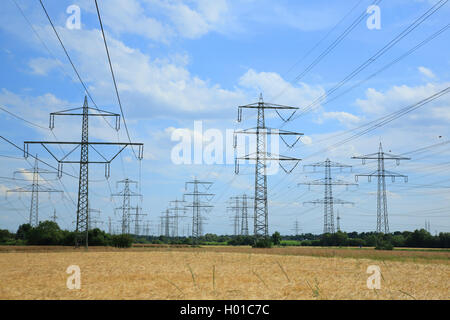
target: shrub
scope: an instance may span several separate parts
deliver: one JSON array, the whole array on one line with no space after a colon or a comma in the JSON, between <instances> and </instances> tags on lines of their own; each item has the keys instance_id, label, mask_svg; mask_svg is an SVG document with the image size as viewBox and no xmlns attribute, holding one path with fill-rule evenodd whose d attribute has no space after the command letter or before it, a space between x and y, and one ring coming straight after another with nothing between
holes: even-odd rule
<instances>
[{"instance_id":1,"label":"shrub","mask_svg":"<svg viewBox=\"0 0 450 320\"><path fill-rule=\"evenodd\" d=\"M128 235L122 234L124 235L113 235L112 238L112 242L113 246L120 248L127 248L131 247L133 242L133 238L129 235Z\"/></svg>"},{"instance_id":2,"label":"shrub","mask_svg":"<svg viewBox=\"0 0 450 320\"><path fill-rule=\"evenodd\" d=\"M272 243L270 239L268 238L263 238L265 239L260 239L255 242L252 247L255 248L270 248L272 247Z\"/></svg>"},{"instance_id":3,"label":"shrub","mask_svg":"<svg viewBox=\"0 0 450 320\"><path fill-rule=\"evenodd\" d=\"M32 228L28 233L27 238L27 243L33 245L57 245L61 243L63 239L63 234L59 227L55 222L51 221L44 221L39 223L38 227Z\"/></svg>"},{"instance_id":4,"label":"shrub","mask_svg":"<svg viewBox=\"0 0 450 320\"><path fill-rule=\"evenodd\" d=\"M393 250L394 247L393 246L389 241L379 241L376 246L375 249L378 250Z\"/></svg>"}]
</instances>

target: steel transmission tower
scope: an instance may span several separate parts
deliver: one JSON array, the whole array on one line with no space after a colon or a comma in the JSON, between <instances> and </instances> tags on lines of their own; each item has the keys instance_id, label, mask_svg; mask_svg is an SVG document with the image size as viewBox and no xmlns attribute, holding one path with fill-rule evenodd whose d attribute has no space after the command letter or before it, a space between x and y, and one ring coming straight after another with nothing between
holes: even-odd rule
<instances>
[{"instance_id":1,"label":"steel transmission tower","mask_svg":"<svg viewBox=\"0 0 450 320\"><path fill-rule=\"evenodd\" d=\"M39 168L37 155L36 154L34 166L31 170L26 169L19 171L15 171L14 175L18 173L25 173L32 174L33 178L31 185L26 186L15 189L7 190L7 194L11 192L14 193L31 193L31 198L29 220L29 224L34 227L38 226L39 222L39 193L62 193L63 191L50 188L40 185L40 174L56 174L54 172Z\"/></svg>"},{"instance_id":2,"label":"steel transmission tower","mask_svg":"<svg viewBox=\"0 0 450 320\"><path fill-rule=\"evenodd\" d=\"M139 212L142 211L142 208L138 206L136 206L135 210L134 219L135 225L134 234L137 235L135 236L140 235L140 229L141 231L140 224L140 216L145 216L148 214L143 214Z\"/></svg>"},{"instance_id":3,"label":"steel transmission tower","mask_svg":"<svg viewBox=\"0 0 450 320\"><path fill-rule=\"evenodd\" d=\"M169 209L166 209L166 210L162 212L161 219L161 234L162 234L167 238L171 237L170 236L171 217L169 213Z\"/></svg>"},{"instance_id":4,"label":"steel transmission tower","mask_svg":"<svg viewBox=\"0 0 450 320\"><path fill-rule=\"evenodd\" d=\"M241 205L240 197L236 196L238 197L230 197L229 202L230 200L230 206L227 207L228 210L232 210L232 211L234 215L232 219L233 220L234 230L234 236L237 236L241 234L240 225Z\"/></svg>"},{"instance_id":5,"label":"steel transmission tower","mask_svg":"<svg viewBox=\"0 0 450 320\"><path fill-rule=\"evenodd\" d=\"M92 209L89 204L88 209L88 226L89 230L93 230L93 229L97 228L97 224L102 223L102 221L98 219L93 216L93 213L97 213L99 216L101 213L101 211L97 209Z\"/></svg>"},{"instance_id":6,"label":"steel transmission tower","mask_svg":"<svg viewBox=\"0 0 450 320\"><path fill-rule=\"evenodd\" d=\"M108 217L108 232L111 236L112 232L112 224L111 217Z\"/></svg>"},{"instance_id":7,"label":"steel transmission tower","mask_svg":"<svg viewBox=\"0 0 450 320\"><path fill-rule=\"evenodd\" d=\"M83 242L82 235L84 234L85 237L84 242L87 249L88 246L88 210L89 194L88 190L89 184L89 164L105 164L105 177L109 179L110 173L110 163L128 146L138 146L139 150L137 156L138 160L143 158L143 143L119 142L89 142L89 117L93 116L110 117L115 117L116 124L115 128L117 132L120 128L120 115L102 110L98 109L89 108L87 98L85 95L83 107L66 110L50 113L50 121L49 126L52 131L54 128L54 122L55 116L82 116L82 130L80 142L60 142L38 141L24 141L24 157L28 157L29 144L39 144L43 146L58 163L58 174L60 178L63 173L63 164L68 163L75 163L80 165L77 209L76 232L77 234L75 242L77 247ZM50 145L70 145L75 147L62 157L58 157L54 152L50 150ZM98 150L97 146L119 146L120 150L111 157L107 158ZM79 160L70 160L69 156L80 147L80 156ZM97 160L89 160L89 151L90 147L101 158Z\"/></svg>"},{"instance_id":8,"label":"steel transmission tower","mask_svg":"<svg viewBox=\"0 0 450 320\"><path fill-rule=\"evenodd\" d=\"M123 198L122 206L114 209L122 211L122 234L130 234L130 230L131 212L132 210L136 210L136 214L138 214L138 207L131 207L131 197L142 197L142 195L138 193L131 191L130 186L131 184L135 184L137 187L137 182L127 178L117 182L116 185L116 189L119 184L123 184L123 190L110 196L114 196L121 197Z\"/></svg>"},{"instance_id":9,"label":"steel transmission tower","mask_svg":"<svg viewBox=\"0 0 450 320\"><path fill-rule=\"evenodd\" d=\"M242 235L247 236L249 235L248 220L249 216L248 215L248 211L249 207L248 204L248 200L253 198L247 196L247 193L240 196L230 197L230 206L226 208L234 212L233 223L234 221L234 235Z\"/></svg>"},{"instance_id":10,"label":"steel transmission tower","mask_svg":"<svg viewBox=\"0 0 450 320\"><path fill-rule=\"evenodd\" d=\"M331 175L331 168L340 168L341 170L344 168L351 168L351 166L335 162L333 162L326 158L326 161L304 166L305 167L313 167L315 171L317 167L325 167L325 175L324 179L321 179L303 183L299 183L299 185L308 185L309 187L312 185L324 185L324 198L312 201L305 202L305 203L316 204L323 204L324 208L324 222L323 233L335 233L334 220L334 204L354 204L351 202L335 198L334 199L332 188L333 185L343 185L347 186L352 185L356 185L358 184L335 179L333 179Z\"/></svg>"},{"instance_id":11,"label":"steel transmission tower","mask_svg":"<svg viewBox=\"0 0 450 320\"><path fill-rule=\"evenodd\" d=\"M298 220L296 220L294 224L294 226L293 231L294 231L296 236L300 235L299 234L299 229L300 231Z\"/></svg>"},{"instance_id":12,"label":"steel transmission tower","mask_svg":"<svg viewBox=\"0 0 450 320\"><path fill-rule=\"evenodd\" d=\"M210 210L213 206L203 201L201 201L201 197L207 197L205 198L212 197L216 194L207 193L207 192L213 183L211 182L201 181L194 179L193 181L189 181L185 183L185 190L188 191L190 185L192 185L192 191L184 194L185 197L192 197L192 202L186 205L187 208L192 208L192 244L195 245L198 241L198 237L203 235L202 221L203 219L202 212L209 208ZM204 191L199 191L199 186L206 190Z\"/></svg>"},{"instance_id":13,"label":"steel transmission tower","mask_svg":"<svg viewBox=\"0 0 450 320\"><path fill-rule=\"evenodd\" d=\"M56 209L54 209L54 212L52 216L52 221L56 223L57 223L57 220Z\"/></svg>"},{"instance_id":14,"label":"steel transmission tower","mask_svg":"<svg viewBox=\"0 0 450 320\"><path fill-rule=\"evenodd\" d=\"M267 136L272 134L279 135L288 148L293 148L303 134L284 130L272 129L266 126L265 115L265 110L274 110L284 122L289 121L298 109L297 107L292 107L273 104L264 102L261 93L259 102L243 106L238 106L238 122L242 122L242 109L257 109L257 127L235 132L234 141L234 147L237 148L237 143L236 134L243 134L245 135L256 134L256 151L241 157L236 157L235 162L235 173L239 174L239 160L251 160L255 162L254 221L254 234L256 238L267 237L269 233L268 226L268 209L267 186L267 161L278 161L280 166L286 173L291 173L301 159L283 156L267 152ZM295 165L288 171L281 163L284 161L294 161ZM292 114L286 119L282 118L279 112L281 110L291 110ZM298 136L293 144L289 145L286 141L283 136Z\"/></svg>"},{"instance_id":15,"label":"steel transmission tower","mask_svg":"<svg viewBox=\"0 0 450 320\"><path fill-rule=\"evenodd\" d=\"M391 177L393 183L395 182L395 178L398 177L404 178L405 183L408 181L407 176L396 173L391 171L385 170L385 160L396 160L396 164L399 166L400 160L410 160L410 158L404 157L383 152L381 141L379 147L379 152L363 156L352 157L352 159L361 159L363 164L370 159L377 160L378 168L373 173L355 175L356 182L360 176L367 177L369 182L371 181L372 177L378 177L377 200L377 227L376 231L379 232L389 233L388 213L387 206L386 183L386 177Z\"/></svg>"},{"instance_id":16,"label":"steel transmission tower","mask_svg":"<svg viewBox=\"0 0 450 320\"><path fill-rule=\"evenodd\" d=\"M184 200L174 200L169 202L169 214L170 212L173 219L172 237L178 237L179 235L179 219L187 217L187 216L183 215L187 212L186 203Z\"/></svg>"},{"instance_id":17,"label":"steel transmission tower","mask_svg":"<svg viewBox=\"0 0 450 320\"><path fill-rule=\"evenodd\" d=\"M340 225L340 221L341 219L339 215L339 209L337 212L337 220L336 218L337 222L337 231L341 231Z\"/></svg>"}]
</instances>

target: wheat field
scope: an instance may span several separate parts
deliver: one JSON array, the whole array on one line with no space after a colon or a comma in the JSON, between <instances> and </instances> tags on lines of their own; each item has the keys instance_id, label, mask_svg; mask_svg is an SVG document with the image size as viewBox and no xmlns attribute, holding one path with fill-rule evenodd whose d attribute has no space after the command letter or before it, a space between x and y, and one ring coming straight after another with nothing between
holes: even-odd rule
<instances>
[{"instance_id":1,"label":"wheat field","mask_svg":"<svg viewBox=\"0 0 450 320\"><path fill-rule=\"evenodd\" d=\"M226 299L431 299L449 299L450 269L447 252L442 259L419 259L415 261L340 257L329 257L294 254L284 254L279 249L276 253L234 249L230 252L218 250L203 250L197 249L121 250L69 250L37 252L30 251L18 252L0 251L0 299ZM81 272L81 290L69 290L65 284L70 275L65 272L69 265L79 265ZM371 275L366 273L368 265L378 265L381 271L381 288L377 290L367 288L367 278Z\"/></svg>"}]
</instances>

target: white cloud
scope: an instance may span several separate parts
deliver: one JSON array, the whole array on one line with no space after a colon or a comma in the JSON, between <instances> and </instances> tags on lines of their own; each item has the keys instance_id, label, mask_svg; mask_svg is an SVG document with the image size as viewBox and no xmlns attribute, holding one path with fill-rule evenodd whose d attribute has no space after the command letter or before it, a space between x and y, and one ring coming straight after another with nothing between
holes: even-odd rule
<instances>
[{"instance_id":1,"label":"white cloud","mask_svg":"<svg viewBox=\"0 0 450 320\"><path fill-rule=\"evenodd\" d=\"M176 37L182 37L192 39L198 38L212 31L217 31L223 28L232 18L228 13L229 8L226 0L217 0L213 1L205 0L182 1L176 0L145 0L141 1L133 0L124 1L118 0L109 0L100 7L103 23L107 26L114 32L118 34L126 33L139 35L155 41L167 43ZM90 1L85 0L80 3L84 9L92 13L96 13L95 8Z\"/></svg>"},{"instance_id":2,"label":"white cloud","mask_svg":"<svg viewBox=\"0 0 450 320\"><path fill-rule=\"evenodd\" d=\"M418 67L419 72L420 72L427 77L432 79L436 78L435 74L429 69L425 67L421 66Z\"/></svg>"},{"instance_id":3,"label":"white cloud","mask_svg":"<svg viewBox=\"0 0 450 320\"><path fill-rule=\"evenodd\" d=\"M258 72L250 68L239 80L239 84L245 88L252 89L256 97L258 93L263 93L264 100L269 102L285 104L300 107L304 107L312 102L316 98L324 93L324 89L318 85L314 87L302 82L298 88L283 79L279 74L272 72Z\"/></svg>"},{"instance_id":4,"label":"white cloud","mask_svg":"<svg viewBox=\"0 0 450 320\"><path fill-rule=\"evenodd\" d=\"M356 99L356 105L358 106L365 112L369 114L385 114L399 109L422 100L444 89L450 85L450 82L437 84L433 83L429 83L419 86L410 86L404 85L398 86L394 86L384 92L378 91L372 88L367 89L366 94L366 99ZM450 98L447 96L442 97L430 105L435 106L444 103L448 105L450 102ZM426 117L429 117L431 114L427 112Z\"/></svg>"},{"instance_id":5,"label":"white cloud","mask_svg":"<svg viewBox=\"0 0 450 320\"><path fill-rule=\"evenodd\" d=\"M325 112L323 113L323 117L327 119L335 119L340 122L340 123L349 126L347 125L352 125L357 123L361 121L360 117L354 115L350 113L341 111L343 112Z\"/></svg>"},{"instance_id":6,"label":"white cloud","mask_svg":"<svg viewBox=\"0 0 450 320\"><path fill-rule=\"evenodd\" d=\"M28 63L28 65L31 69L31 73L38 75L48 75L49 72L58 67L61 63L59 60L39 57L41 58L35 58L31 59Z\"/></svg>"}]
</instances>

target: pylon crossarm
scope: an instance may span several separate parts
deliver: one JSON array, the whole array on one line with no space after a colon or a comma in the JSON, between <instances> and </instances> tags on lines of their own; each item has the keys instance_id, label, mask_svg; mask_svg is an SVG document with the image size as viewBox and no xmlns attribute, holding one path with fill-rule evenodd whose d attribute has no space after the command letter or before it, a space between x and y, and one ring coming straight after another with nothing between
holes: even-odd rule
<instances>
[{"instance_id":1,"label":"pylon crossarm","mask_svg":"<svg viewBox=\"0 0 450 320\"><path fill-rule=\"evenodd\" d=\"M300 142L301 136L302 135L304 134L299 134L296 140L291 144L288 143L282 135L280 135L280 137L284 144L290 149L292 149L298 142L299 140Z\"/></svg>"},{"instance_id":2,"label":"pylon crossarm","mask_svg":"<svg viewBox=\"0 0 450 320\"><path fill-rule=\"evenodd\" d=\"M262 102L257 102L248 105L238 106L238 108L245 108L256 109L260 108L267 109L276 109L293 110L297 110L300 108L296 107L288 106L270 103Z\"/></svg>"},{"instance_id":3,"label":"pylon crossarm","mask_svg":"<svg viewBox=\"0 0 450 320\"><path fill-rule=\"evenodd\" d=\"M297 109L292 112L290 116L286 119L283 117L282 116L277 109L279 108L275 109L276 112L279 117L283 122L287 122L291 120L290 119L294 116L297 111Z\"/></svg>"},{"instance_id":4,"label":"pylon crossarm","mask_svg":"<svg viewBox=\"0 0 450 320\"><path fill-rule=\"evenodd\" d=\"M89 163L103 164L112 162L126 147L131 146L139 146L139 153L138 158L141 159L143 158L143 152L142 148L144 143L126 143L117 142L119 143L109 142L87 142L86 144L94 150L98 154L99 154L104 161L89 161ZM23 143L27 146L26 150L28 150L28 144L39 144L43 146L46 150L57 162L62 163L79 163L79 161L69 160L65 159L83 144L80 142L64 142L42 141L26 141ZM58 158L46 145L57 145L76 145L73 149L62 158ZM98 145L105 146L110 146L114 145L117 146L121 146L121 149L117 152L109 159L102 155L94 146ZM26 152L25 157L28 157L28 152Z\"/></svg>"},{"instance_id":5,"label":"pylon crossarm","mask_svg":"<svg viewBox=\"0 0 450 320\"><path fill-rule=\"evenodd\" d=\"M279 166L283 169L283 171L287 174L293 173L292 172L297 166L300 161L300 159L296 160L292 160L296 162L295 163L289 170L285 168L282 164L282 161L279 162Z\"/></svg>"},{"instance_id":6,"label":"pylon crossarm","mask_svg":"<svg viewBox=\"0 0 450 320\"><path fill-rule=\"evenodd\" d=\"M264 132L268 134L278 135L282 136L283 135L290 135L301 136L305 134L291 131L267 127L262 128L252 128L244 129L239 131L235 131L236 134L257 134L263 132Z\"/></svg>"}]
</instances>

